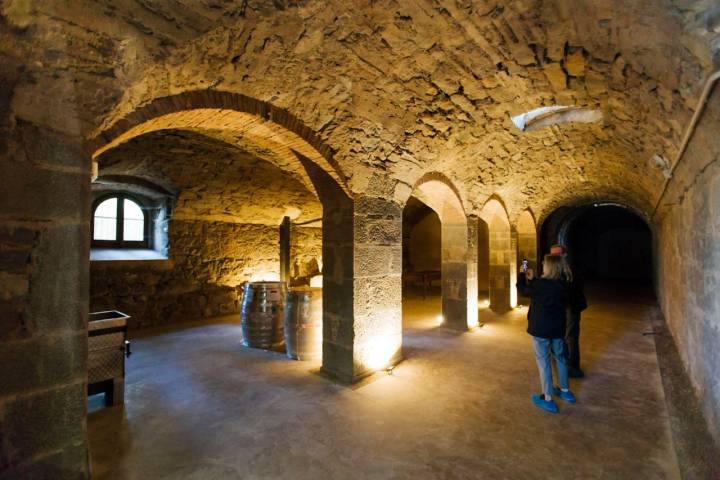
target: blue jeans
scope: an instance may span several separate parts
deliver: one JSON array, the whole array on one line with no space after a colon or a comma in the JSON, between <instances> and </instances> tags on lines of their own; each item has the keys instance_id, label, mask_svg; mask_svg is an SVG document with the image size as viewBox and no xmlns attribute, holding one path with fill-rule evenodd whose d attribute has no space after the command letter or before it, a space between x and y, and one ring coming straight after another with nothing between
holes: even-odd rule
<instances>
[{"instance_id":1,"label":"blue jeans","mask_svg":"<svg viewBox=\"0 0 720 480\"><path fill-rule=\"evenodd\" d=\"M546 339L533 336L533 340L536 360L540 376L542 391L545 395L552 396L554 391L551 360L551 353L555 360L559 384L560 388L565 389L569 388L567 363L564 343L563 339Z\"/></svg>"}]
</instances>

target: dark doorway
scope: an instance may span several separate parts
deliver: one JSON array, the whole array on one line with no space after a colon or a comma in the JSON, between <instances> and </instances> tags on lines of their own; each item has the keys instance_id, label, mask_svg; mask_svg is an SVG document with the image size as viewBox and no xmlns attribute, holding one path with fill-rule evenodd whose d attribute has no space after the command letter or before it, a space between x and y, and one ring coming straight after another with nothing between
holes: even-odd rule
<instances>
[{"instance_id":1,"label":"dark doorway","mask_svg":"<svg viewBox=\"0 0 720 480\"><path fill-rule=\"evenodd\" d=\"M436 327L442 322L442 315L440 303L441 285L441 222L436 212L412 195L403 210L403 246L402 250L403 272L402 282L403 314L403 323L405 327L416 328Z\"/></svg>"},{"instance_id":2,"label":"dark doorway","mask_svg":"<svg viewBox=\"0 0 720 480\"><path fill-rule=\"evenodd\" d=\"M543 252L546 254L552 244L561 243L567 246L569 260L587 281L612 282L627 282L649 284L652 280L652 233L646 222L631 210L620 205L599 203L580 207L559 209L550 216L543 225Z\"/></svg>"}]
</instances>

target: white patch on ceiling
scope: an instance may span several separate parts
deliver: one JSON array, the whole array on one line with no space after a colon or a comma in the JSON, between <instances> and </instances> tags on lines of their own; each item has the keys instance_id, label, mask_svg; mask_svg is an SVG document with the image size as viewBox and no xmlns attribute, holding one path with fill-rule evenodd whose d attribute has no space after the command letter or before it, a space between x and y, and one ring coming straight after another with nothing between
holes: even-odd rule
<instances>
[{"instance_id":1,"label":"white patch on ceiling","mask_svg":"<svg viewBox=\"0 0 720 480\"><path fill-rule=\"evenodd\" d=\"M600 123L604 119L601 110L569 106L547 106L545 107L540 107L510 118L514 125L520 130L525 132L546 126L558 124L574 122L579 123Z\"/></svg>"}]
</instances>

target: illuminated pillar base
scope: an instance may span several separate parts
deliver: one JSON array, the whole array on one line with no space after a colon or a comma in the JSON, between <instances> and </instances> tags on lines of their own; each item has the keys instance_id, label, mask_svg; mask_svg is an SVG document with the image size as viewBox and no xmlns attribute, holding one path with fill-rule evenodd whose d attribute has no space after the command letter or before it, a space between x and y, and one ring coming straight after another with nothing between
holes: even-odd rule
<instances>
[{"instance_id":1,"label":"illuminated pillar base","mask_svg":"<svg viewBox=\"0 0 720 480\"><path fill-rule=\"evenodd\" d=\"M478 317L478 240L479 218L470 215L467 220L467 255L466 259L467 271L467 328L470 329L477 327L479 322Z\"/></svg>"}]
</instances>

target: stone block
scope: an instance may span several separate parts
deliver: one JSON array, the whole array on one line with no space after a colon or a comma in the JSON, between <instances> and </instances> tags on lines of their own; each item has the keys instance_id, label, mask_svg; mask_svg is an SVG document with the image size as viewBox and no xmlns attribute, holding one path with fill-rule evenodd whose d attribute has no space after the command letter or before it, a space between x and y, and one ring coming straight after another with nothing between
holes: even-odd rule
<instances>
[{"instance_id":1,"label":"stone block","mask_svg":"<svg viewBox=\"0 0 720 480\"><path fill-rule=\"evenodd\" d=\"M89 219L90 197L90 174L69 173L61 171L40 168L24 162L11 162L4 159L0 163L0 178L3 178L3 187L0 191L0 212L6 217L26 220L30 219L52 221L59 219L70 221L85 222Z\"/></svg>"},{"instance_id":2,"label":"stone block","mask_svg":"<svg viewBox=\"0 0 720 480\"><path fill-rule=\"evenodd\" d=\"M388 220L399 219L402 217L402 208L396 203L383 198L363 196L358 196L355 201L354 211L354 215L365 217L371 219L384 219Z\"/></svg>"},{"instance_id":3,"label":"stone block","mask_svg":"<svg viewBox=\"0 0 720 480\"><path fill-rule=\"evenodd\" d=\"M385 245L399 245L402 241L402 223L400 217L389 219L382 219L371 217L356 215L355 220L355 242L362 244Z\"/></svg>"},{"instance_id":4,"label":"stone block","mask_svg":"<svg viewBox=\"0 0 720 480\"><path fill-rule=\"evenodd\" d=\"M359 245L355 247L354 273L356 278L363 277L390 275L400 275L402 272L402 246L371 246Z\"/></svg>"},{"instance_id":5,"label":"stone block","mask_svg":"<svg viewBox=\"0 0 720 480\"><path fill-rule=\"evenodd\" d=\"M381 318L387 315L393 315L401 309L402 283L400 274L392 276L375 277L367 278L355 278L354 283L354 315L356 319L360 317L371 317L376 316Z\"/></svg>"},{"instance_id":6,"label":"stone block","mask_svg":"<svg viewBox=\"0 0 720 480\"><path fill-rule=\"evenodd\" d=\"M2 387L2 394L7 395L80 381L85 377L87 369L87 332L83 330L75 333L70 333L66 335L41 336L36 339L11 342L5 342L0 353L0 376L3 380Z\"/></svg>"},{"instance_id":7,"label":"stone block","mask_svg":"<svg viewBox=\"0 0 720 480\"><path fill-rule=\"evenodd\" d=\"M353 353L351 347L329 342L324 340L323 343L323 358L321 371L329 377L342 383L350 384L355 380L353 364Z\"/></svg>"},{"instance_id":8,"label":"stone block","mask_svg":"<svg viewBox=\"0 0 720 480\"><path fill-rule=\"evenodd\" d=\"M7 452L4 461L9 461L9 465L16 465L27 459L69 447L85 444L86 388L85 382L80 382L19 397L5 402L2 420L2 431Z\"/></svg>"},{"instance_id":9,"label":"stone block","mask_svg":"<svg viewBox=\"0 0 720 480\"><path fill-rule=\"evenodd\" d=\"M547 63L543 68L545 74L549 82L555 91L561 91L567 89L567 77L564 71L559 63Z\"/></svg>"},{"instance_id":10,"label":"stone block","mask_svg":"<svg viewBox=\"0 0 720 480\"><path fill-rule=\"evenodd\" d=\"M60 451L35 459L31 462L10 466L5 470L0 462L0 480L15 480L19 479L26 480L82 480L90 478L87 458L87 448L84 442L76 445L68 445Z\"/></svg>"},{"instance_id":11,"label":"stone block","mask_svg":"<svg viewBox=\"0 0 720 480\"><path fill-rule=\"evenodd\" d=\"M585 58L584 53L582 49L574 49L565 57L564 65L566 70L569 75L577 77L584 76L585 70Z\"/></svg>"},{"instance_id":12,"label":"stone block","mask_svg":"<svg viewBox=\"0 0 720 480\"><path fill-rule=\"evenodd\" d=\"M33 163L48 164L90 172L91 157L83 149L81 143L75 141L70 137L45 129L41 129L32 124L20 121L18 126L22 136L23 142L26 147L25 151L29 160Z\"/></svg>"},{"instance_id":13,"label":"stone block","mask_svg":"<svg viewBox=\"0 0 720 480\"><path fill-rule=\"evenodd\" d=\"M32 323L29 327L44 332L63 329L81 330L87 327L89 284L89 228L87 224L49 227L41 232L36 249L32 252L33 266L30 287L32 294L29 302L27 314Z\"/></svg>"},{"instance_id":14,"label":"stone block","mask_svg":"<svg viewBox=\"0 0 720 480\"><path fill-rule=\"evenodd\" d=\"M442 313L445 322L445 326L457 330L467 330L467 305L465 299L454 299L443 296L442 303Z\"/></svg>"}]
</instances>

